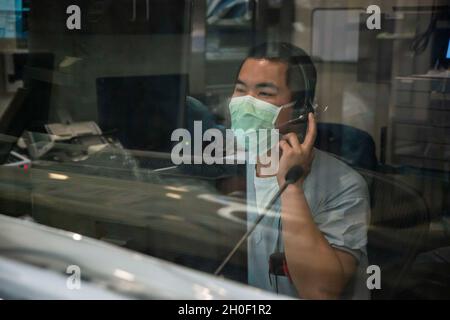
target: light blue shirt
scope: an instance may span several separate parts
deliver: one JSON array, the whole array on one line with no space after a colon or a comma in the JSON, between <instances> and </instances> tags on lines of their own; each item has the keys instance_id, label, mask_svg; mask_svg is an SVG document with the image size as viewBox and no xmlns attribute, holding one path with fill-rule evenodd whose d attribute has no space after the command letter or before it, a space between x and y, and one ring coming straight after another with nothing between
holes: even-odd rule
<instances>
[{"instance_id":1,"label":"light blue shirt","mask_svg":"<svg viewBox=\"0 0 450 320\"><path fill-rule=\"evenodd\" d=\"M368 299L370 295L366 285L367 252L366 254L367 232L370 213L370 201L367 185L362 176L341 161L326 153L316 149L311 171L304 182L304 192L315 222L320 230L331 245L336 248L352 254L358 262L358 268L353 278L349 283L342 297L344 299ZM250 285L263 289L291 296L298 297L297 290L287 277L269 275L269 257L273 252L284 252L282 235L279 231L280 221L280 200L275 204L271 214L265 216L248 239L248 280ZM264 206L261 199L268 201L278 189L276 177L266 178L256 178L254 165L247 165L247 215L248 227L252 226L259 213L257 209ZM260 188L258 197L256 195L256 188ZM257 197L260 203L255 203ZM274 184L271 189L270 184Z\"/></svg>"}]
</instances>

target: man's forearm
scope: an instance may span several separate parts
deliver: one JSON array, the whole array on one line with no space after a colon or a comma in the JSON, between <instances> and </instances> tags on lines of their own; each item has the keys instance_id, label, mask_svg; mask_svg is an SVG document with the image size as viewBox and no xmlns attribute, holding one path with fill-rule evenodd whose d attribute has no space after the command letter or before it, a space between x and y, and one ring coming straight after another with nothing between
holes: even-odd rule
<instances>
[{"instance_id":1,"label":"man's forearm","mask_svg":"<svg viewBox=\"0 0 450 320\"><path fill-rule=\"evenodd\" d=\"M308 204L302 189L294 185L290 185L282 196L281 200L282 206L282 217L283 235L286 258L290 274L296 288L301 298L323 299L330 298L338 298L346 282L344 269L334 250L318 228L314 221Z\"/></svg>"}]
</instances>

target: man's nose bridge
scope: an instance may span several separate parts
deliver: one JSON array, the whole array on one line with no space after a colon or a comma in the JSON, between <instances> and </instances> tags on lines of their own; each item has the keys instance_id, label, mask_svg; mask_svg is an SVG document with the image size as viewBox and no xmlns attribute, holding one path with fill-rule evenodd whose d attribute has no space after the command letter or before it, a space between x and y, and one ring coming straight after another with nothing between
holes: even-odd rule
<instances>
[{"instance_id":1,"label":"man's nose bridge","mask_svg":"<svg viewBox=\"0 0 450 320\"><path fill-rule=\"evenodd\" d=\"M247 93L249 95L255 98L257 98L257 93L255 88L250 88Z\"/></svg>"}]
</instances>

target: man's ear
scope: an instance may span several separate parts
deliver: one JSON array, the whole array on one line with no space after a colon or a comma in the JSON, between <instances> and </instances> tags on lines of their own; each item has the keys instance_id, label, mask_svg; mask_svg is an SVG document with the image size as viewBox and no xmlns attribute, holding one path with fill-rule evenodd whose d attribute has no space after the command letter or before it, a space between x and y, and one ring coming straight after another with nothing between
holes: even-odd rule
<instances>
[{"instance_id":1,"label":"man's ear","mask_svg":"<svg viewBox=\"0 0 450 320\"><path fill-rule=\"evenodd\" d=\"M292 119L293 115L292 116L293 108L285 108L281 110L276 121L275 126L275 127L279 127L281 125Z\"/></svg>"}]
</instances>

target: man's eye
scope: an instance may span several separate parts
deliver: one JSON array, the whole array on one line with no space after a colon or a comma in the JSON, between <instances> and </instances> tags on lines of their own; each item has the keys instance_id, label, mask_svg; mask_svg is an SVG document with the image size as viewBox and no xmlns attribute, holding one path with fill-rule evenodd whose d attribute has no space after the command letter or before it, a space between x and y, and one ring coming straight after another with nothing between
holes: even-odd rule
<instances>
[{"instance_id":1,"label":"man's eye","mask_svg":"<svg viewBox=\"0 0 450 320\"><path fill-rule=\"evenodd\" d=\"M242 93L246 91L242 88L240 88L236 87L235 90L237 92Z\"/></svg>"},{"instance_id":2,"label":"man's eye","mask_svg":"<svg viewBox=\"0 0 450 320\"><path fill-rule=\"evenodd\" d=\"M272 93L264 92L260 92L259 95L266 97L272 97L275 95Z\"/></svg>"}]
</instances>

